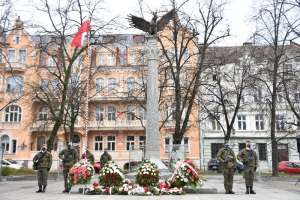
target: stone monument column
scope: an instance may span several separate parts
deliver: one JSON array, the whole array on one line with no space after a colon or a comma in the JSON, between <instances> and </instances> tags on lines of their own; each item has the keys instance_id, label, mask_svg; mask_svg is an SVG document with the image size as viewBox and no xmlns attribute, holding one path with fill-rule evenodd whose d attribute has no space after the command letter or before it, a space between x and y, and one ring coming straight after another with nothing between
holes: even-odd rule
<instances>
[{"instance_id":1,"label":"stone monument column","mask_svg":"<svg viewBox=\"0 0 300 200\"><path fill-rule=\"evenodd\" d=\"M146 46L146 54L148 61L147 87L147 93L146 116L146 121L147 119L146 128L146 148L145 155L146 159L150 159L152 161L157 164L159 169L166 169L166 166L161 162L160 157L160 143L159 120L160 116L159 107L159 100L158 93L159 95L158 86L158 77L159 55L160 51L158 47L157 48L157 43L156 36L152 35L145 36L147 41Z\"/></svg>"}]
</instances>

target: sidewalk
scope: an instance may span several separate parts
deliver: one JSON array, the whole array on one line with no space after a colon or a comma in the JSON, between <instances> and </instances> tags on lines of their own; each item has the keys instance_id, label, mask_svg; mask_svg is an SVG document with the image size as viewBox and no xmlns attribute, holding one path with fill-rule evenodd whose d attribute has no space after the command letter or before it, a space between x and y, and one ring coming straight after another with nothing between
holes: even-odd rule
<instances>
[{"instance_id":1,"label":"sidewalk","mask_svg":"<svg viewBox=\"0 0 300 200\"><path fill-rule=\"evenodd\" d=\"M92 196L88 195L82 195L77 192L79 187L73 187L71 194L65 194L61 193L63 189L63 182L61 179L49 181L46 193L34 193L37 189L37 181L14 181L0 182L0 200L40 200L44 199L48 200L86 200L84 199L92 200L101 199L110 200L127 199L129 198L133 200L153 199L170 200L199 200L241 200L239 199L248 200L265 200L269 199L276 200L281 200L285 199L292 200L300 200L300 185L295 186L295 182L285 181L263 181L259 179L255 183L254 188L257 193L256 195L245 195L244 180L241 176L234 176L234 187L235 195L225 195L223 187L223 177L220 175L214 175L210 176L206 176L207 182L206 180L203 187L208 188L218 188L218 194L190 194L174 196L169 195L161 196L131 196L111 195L113 196L105 195L96 195Z\"/></svg>"}]
</instances>

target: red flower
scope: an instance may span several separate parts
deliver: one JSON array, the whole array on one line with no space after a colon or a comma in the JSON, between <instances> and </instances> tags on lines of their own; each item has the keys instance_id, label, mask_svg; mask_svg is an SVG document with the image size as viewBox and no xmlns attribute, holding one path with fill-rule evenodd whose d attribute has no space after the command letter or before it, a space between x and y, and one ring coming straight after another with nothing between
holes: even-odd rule
<instances>
[{"instance_id":1,"label":"red flower","mask_svg":"<svg viewBox=\"0 0 300 200\"><path fill-rule=\"evenodd\" d=\"M146 194L149 190L149 188L148 187L144 187L144 191Z\"/></svg>"}]
</instances>

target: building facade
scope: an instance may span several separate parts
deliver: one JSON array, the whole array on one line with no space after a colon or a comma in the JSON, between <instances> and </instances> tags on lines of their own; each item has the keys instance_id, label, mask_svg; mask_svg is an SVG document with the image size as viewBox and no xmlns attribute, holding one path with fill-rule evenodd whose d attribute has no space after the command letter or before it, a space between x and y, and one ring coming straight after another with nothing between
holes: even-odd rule
<instances>
[{"instance_id":1,"label":"building facade","mask_svg":"<svg viewBox=\"0 0 300 200\"><path fill-rule=\"evenodd\" d=\"M227 91L229 95L224 99L223 103L230 105L232 109L228 109L228 118L232 117L235 106L237 102L237 94L234 88L242 83L240 74L246 72L240 68L245 66L240 65L242 61L246 62L245 56L248 57L248 64L250 75L256 76L261 78L265 81L262 85L258 79L251 79L243 83L251 85L245 88L241 97L240 108L235 119L229 143L236 155L241 149L245 148L245 141L250 139L258 156L259 164L258 171L269 172L272 170L272 158L270 128L270 115L269 104L270 94L266 86L269 79L260 73L256 73L259 68L263 69L267 67L267 63L263 59L257 62L253 62L250 57L253 52L257 53L257 48L246 42L243 46L231 47L217 47L214 51L229 52L240 52L229 55L234 56L238 56L238 61L231 61L224 65L219 73L213 70L206 76L205 80L206 84L217 85L216 81L220 79L226 79L222 84L223 97ZM279 161L299 161L300 157L300 128L296 118L293 114L285 99L283 89L277 93L276 125L276 137L278 144L278 155ZM206 116L201 125L201 165L206 169L210 159L216 158L218 150L223 147L224 141L224 134L221 125L226 129L225 116L220 107L216 106L210 109L219 113L218 118L208 116L205 110L200 110L200 115ZM299 60L293 52L298 52L294 50L299 48L297 44L286 45L291 58L284 65L293 68L295 73L299 73L300 64ZM206 93L202 87L202 94L206 94L206 96L209 100L210 104L221 105L221 98L216 91ZM299 90L293 90L290 94L296 107L299 108ZM233 67L238 65L240 67Z\"/></svg>"},{"instance_id":2,"label":"building facade","mask_svg":"<svg viewBox=\"0 0 300 200\"><path fill-rule=\"evenodd\" d=\"M90 69L91 77L89 88L88 113L88 123L86 127L84 115L78 118L75 125L75 131L72 141L82 154L85 145L94 155L96 160L100 160L100 156L106 148L117 163L121 165L130 161L138 161L143 158L146 138L145 133L145 96L143 87L148 64L141 54L145 46L145 35L109 35L103 36L103 40L109 41L105 47L99 46L93 47L93 56L89 57L93 63ZM38 47L40 42L40 37L30 35L24 30L22 22L18 19L14 30L5 35L6 46L2 48L0 88L0 104L1 112L0 141L4 154L4 158L16 160L27 167L31 167L33 157L46 142L53 125L49 118L49 109L34 97L31 92L31 85L38 82L41 87L48 87L51 81L52 87L55 81L49 79L45 66L51 68L56 63L49 57L39 55ZM190 124L182 142L186 157L194 160L196 165L199 165L199 140L198 109L194 109L190 120ZM172 145L172 136L175 124L171 116L160 130L160 154L162 160L168 160ZM55 140L53 155L54 162L52 170L56 170L59 166L58 153L66 146L65 130L61 127ZM160 109L162 119L173 110L163 105ZM81 71L86 72L88 66L81 62L77 63Z\"/></svg>"}]
</instances>

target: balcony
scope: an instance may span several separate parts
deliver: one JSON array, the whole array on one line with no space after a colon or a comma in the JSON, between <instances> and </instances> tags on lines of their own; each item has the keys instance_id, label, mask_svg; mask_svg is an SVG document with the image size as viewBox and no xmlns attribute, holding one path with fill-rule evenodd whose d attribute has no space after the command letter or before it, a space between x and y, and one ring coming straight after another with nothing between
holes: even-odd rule
<instances>
[{"instance_id":1,"label":"balcony","mask_svg":"<svg viewBox=\"0 0 300 200\"><path fill-rule=\"evenodd\" d=\"M12 72L24 72L26 69L26 64L18 63L14 62L16 63L10 63L9 65L7 62L3 68L0 68L5 71Z\"/></svg>"},{"instance_id":2,"label":"balcony","mask_svg":"<svg viewBox=\"0 0 300 200\"><path fill-rule=\"evenodd\" d=\"M107 101L110 102L127 101L143 101L146 99L142 96L132 96L127 94L129 93L123 92L116 92L114 93L102 92L97 94L92 97L91 97L90 101L92 102L96 102L100 101L103 102Z\"/></svg>"},{"instance_id":3,"label":"balcony","mask_svg":"<svg viewBox=\"0 0 300 200\"><path fill-rule=\"evenodd\" d=\"M37 121L33 123L30 128L31 132L46 131L51 131L53 127L54 123L55 122L47 121Z\"/></svg>"},{"instance_id":4,"label":"balcony","mask_svg":"<svg viewBox=\"0 0 300 200\"><path fill-rule=\"evenodd\" d=\"M19 122L0 122L0 130L7 129L20 129L21 123Z\"/></svg>"},{"instance_id":5,"label":"balcony","mask_svg":"<svg viewBox=\"0 0 300 200\"><path fill-rule=\"evenodd\" d=\"M104 121L91 121L89 124L88 129L91 130L144 130L144 129L140 121L139 120L125 121L127 120L121 121L110 121L106 120ZM146 126L145 122L147 121L143 120L143 125Z\"/></svg>"}]
</instances>

